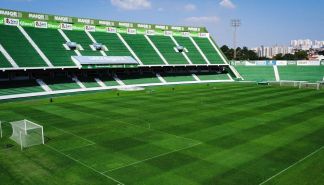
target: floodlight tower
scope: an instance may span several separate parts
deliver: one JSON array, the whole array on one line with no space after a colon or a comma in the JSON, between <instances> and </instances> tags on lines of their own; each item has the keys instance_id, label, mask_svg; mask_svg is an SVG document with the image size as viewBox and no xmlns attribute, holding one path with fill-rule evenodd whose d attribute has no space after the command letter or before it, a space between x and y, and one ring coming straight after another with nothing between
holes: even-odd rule
<instances>
[{"instance_id":1,"label":"floodlight tower","mask_svg":"<svg viewBox=\"0 0 324 185\"><path fill-rule=\"evenodd\" d=\"M237 19L232 19L231 22L231 26L234 28L233 39L234 55L234 58L233 59L235 60L237 56L237 49L236 51L237 47L237 30L241 25L241 20Z\"/></svg>"}]
</instances>

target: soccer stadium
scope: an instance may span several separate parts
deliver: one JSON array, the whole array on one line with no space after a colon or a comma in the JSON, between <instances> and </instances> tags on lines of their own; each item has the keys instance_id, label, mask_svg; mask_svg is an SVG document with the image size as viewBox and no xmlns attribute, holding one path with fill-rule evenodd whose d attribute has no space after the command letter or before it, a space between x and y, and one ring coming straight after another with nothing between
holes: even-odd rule
<instances>
[{"instance_id":1,"label":"soccer stadium","mask_svg":"<svg viewBox=\"0 0 324 185\"><path fill-rule=\"evenodd\" d=\"M141 23L116 21L0 9L0 185L99 185L103 184L178 185L231 185L235 184L246 185L317 185L324 184L324 95L323 87L324 67L320 61L229 61L206 28L198 27Z\"/></svg>"}]
</instances>

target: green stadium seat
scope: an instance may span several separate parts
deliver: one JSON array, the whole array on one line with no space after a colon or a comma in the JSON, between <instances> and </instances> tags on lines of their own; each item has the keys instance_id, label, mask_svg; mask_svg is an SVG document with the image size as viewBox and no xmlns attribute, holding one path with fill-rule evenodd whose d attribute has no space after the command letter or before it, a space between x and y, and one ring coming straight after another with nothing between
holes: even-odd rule
<instances>
[{"instance_id":1,"label":"green stadium seat","mask_svg":"<svg viewBox=\"0 0 324 185\"><path fill-rule=\"evenodd\" d=\"M169 36L150 36L149 37L151 40L156 46L161 53L168 62L170 64L189 64L188 62L183 55L184 54L179 53L174 50L174 47L176 47L176 45Z\"/></svg>"},{"instance_id":2,"label":"green stadium seat","mask_svg":"<svg viewBox=\"0 0 324 185\"><path fill-rule=\"evenodd\" d=\"M159 56L154 49L146 39L143 35L121 34L124 39L132 49L142 62L145 65L165 65L165 64Z\"/></svg>"},{"instance_id":3,"label":"green stadium seat","mask_svg":"<svg viewBox=\"0 0 324 185\"><path fill-rule=\"evenodd\" d=\"M280 79L282 80L297 81L308 81L312 82L323 81L324 75L324 66L278 66L278 70L280 75Z\"/></svg>"},{"instance_id":4,"label":"green stadium seat","mask_svg":"<svg viewBox=\"0 0 324 185\"><path fill-rule=\"evenodd\" d=\"M246 81L275 81L275 76L273 66L235 66L235 67L237 70Z\"/></svg>"},{"instance_id":5,"label":"green stadium seat","mask_svg":"<svg viewBox=\"0 0 324 185\"><path fill-rule=\"evenodd\" d=\"M205 55L211 64L224 64L224 62L221 57L217 52L213 46L210 42L208 38L201 38L195 37L193 38L199 47Z\"/></svg>"},{"instance_id":6,"label":"green stadium seat","mask_svg":"<svg viewBox=\"0 0 324 185\"><path fill-rule=\"evenodd\" d=\"M17 27L11 26L6 26L0 25L0 44L4 47L11 57L12 57L19 67L49 67L36 51L24 36Z\"/></svg>"},{"instance_id":7,"label":"green stadium seat","mask_svg":"<svg viewBox=\"0 0 324 185\"><path fill-rule=\"evenodd\" d=\"M108 49L109 50L105 53L109 56L132 56L132 55L125 45L123 43L115 33L110 33L96 32L91 33L91 34L97 42L104 44Z\"/></svg>"},{"instance_id":8,"label":"green stadium seat","mask_svg":"<svg viewBox=\"0 0 324 185\"><path fill-rule=\"evenodd\" d=\"M155 74L152 73L150 74L145 73L147 74L135 75L118 75L119 79L120 79L127 85L147 84L154 83L161 83L161 81L157 78Z\"/></svg>"},{"instance_id":9,"label":"green stadium seat","mask_svg":"<svg viewBox=\"0 0 324 185\"><path fill-rule=\"evenodd\" d=\"M87 88L94 88L101 87L95 80L94 78L88 77L89 78L82 77L78 77L79 81Z\"/></svg>"},{"instance_id":10,"label":"green stadium seat","mask_svg":"<svg viewBox=\"0 0 324 185\"><path fill-rule=\"evenodd\" d=\"M191 38L186 37L182 37L176 36L178 37L174 37L178 43L180 45L185 47L188 51L187 56L189 57L193 64L207 64L207 63L199 52L190 39Z\"/></svg>"},{"instance_id":11,"label":"green stadium seat","mask_svg":"<svg viewBox=\"0 0 324 185\"><path fill-rule=\"evenodd\" d=\"M0 68L12 68L13 67L10 63L0 51Z\"/></svg>"},{"instance_id":12,"label":"green stadium seat","mask_svg":"<svg viewBox=\"0 0 324 185\"><path fill-rule=\"evenodd\" d=\"M32 80L23 80L19 81L1 81L0 84L0 96L10 95L21 94L31 93L44 92L44 90L38 85L36 81Z\"/></svg>"},{"instance_id":13,"label":"green stadium seat","mask_svg":"<svg viewBox=\"0 0 324 185\"><path fill-rule=\"evenodd\" d=\"M75 63L71 60L71 56L75 56L76 55L74 51L70 51L65 49L63 45L64 44L66 43L64 39L58 31L59 30L51 29L40 29L36 28L26 27L25 30L48 58L55 67L64 66L75 66Z\"/></svg>"},{"instance_id":14,"label":"green stadium seat","mask_svg":"<svg viewBox=\"0 0 324 185\"><path fill-rule=\"evenodd\" d=\"M202 81L218 80L230 80L229 76L226 74L209 73L208 73L198 73L196 74L198 78Z\"/></svg>"},{"instance_id":15,"label":"green stadium seat","mask_svg":"<svg viewBox=\"0 0 324 185\"><path fill-rule=\"evenodd\" d=\"M102 80L103 83L107 86L119 86L118 82L115 81L113 77L105 76L103 77L98 78L101 80Z\"/></svg>"},{"instance_id":16,"label":"green stadium seat","mask_svg":"<svg viewBox=\"0 0 324 185\"><path fill-rule=\"evenodd\" d=\"M44 81L48 86L49 87L54 91L63 90L80 89L81 87L75 82L71 79L66 78L62 77L58 78L52 79L44 79Z\"/></svg>"},{"instance_id":17,"label":"green stadium seat","mask_svg":"<svg viewBox=\"0 0 324 185\"><path fill-rule=\"evenodd\" d=\"M193 78L192 74L161 74L162 77L168 82L185 82L196 81L194 77Z\"/></svg>"},{"instance_id":18,"label":"green stadium seat","mask_svg":"<svg viewBox=\"0 0 324 185\"><path fill-rule=\"evenodd\" d=\"M93 43L86 33L84 32L86 31L70 31L64 30L64 32L69 39L73 42L75 42L81 45L84 50L79 52L84 56L101 56L103 55L99 52L101 51L93 51L90 47Z\"/></svg>"}]
</instances>

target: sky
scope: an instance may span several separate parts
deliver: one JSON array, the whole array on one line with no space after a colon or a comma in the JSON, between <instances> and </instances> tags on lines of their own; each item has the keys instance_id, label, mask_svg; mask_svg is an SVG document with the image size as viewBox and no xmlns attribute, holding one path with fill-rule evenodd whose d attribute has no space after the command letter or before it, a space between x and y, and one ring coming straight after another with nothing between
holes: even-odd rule
<instances>
[{"instance_id":1,"label":"sky","mask_svg":"<svg viewBox=\"0 0 324 185\"><path fill-rule=\"evenodd\" d=\"M231 46L233 45L233 30L230 23L231 19L240 19L242 24L238 31L238 46L256 47L263 45L267 46L278 45L289 45L290 40L299 39L324 40L324 16L323 12L324 4L324 0L0 0L0 8L51 14L89 18L94 18L121 21L138 22L156 24L167 24L185 26L205 26L219 45L225 44Z\"/></svg>"}]
</instances>

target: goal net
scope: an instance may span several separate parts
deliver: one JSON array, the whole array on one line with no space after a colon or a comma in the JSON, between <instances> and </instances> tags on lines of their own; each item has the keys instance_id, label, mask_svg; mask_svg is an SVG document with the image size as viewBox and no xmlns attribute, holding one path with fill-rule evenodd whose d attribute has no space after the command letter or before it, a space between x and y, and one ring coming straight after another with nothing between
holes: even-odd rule
<instances>
[{"instance_id":1,"label":"goal net","mask_svg":"<svg viewBox=\"0 0 324 185\"><path fill-rule=\"evenodd\" d=\"M44 137L43 126L37 124L27 120L20 120L22 121L18 121L12 122L10 123L12 127L12 134L10 138L21 146L21 149L29 147L36 145L44 144Z\"/></svg>"},{"instance_id":2,"label":"goal net","mask_svg":"<svg viewBox=\"0 0 324 185\"><path fill-rule=\"evenodd\" d=\"M320 90L321 86L321 84L319 83L300 83L299 85L299 89L313 89Z\"/></svg>"},{"instance_id":3,"label":"goal net","mask_svg":"<svg viewBox=\"0 0 324 185\"><path fill-rule=\"evenodd\" d=\"M285 87L285 86L288 87L299 87L301 83L306 83L306 81L279 81L279 85Z\"/></svg>"}]
</instances>

